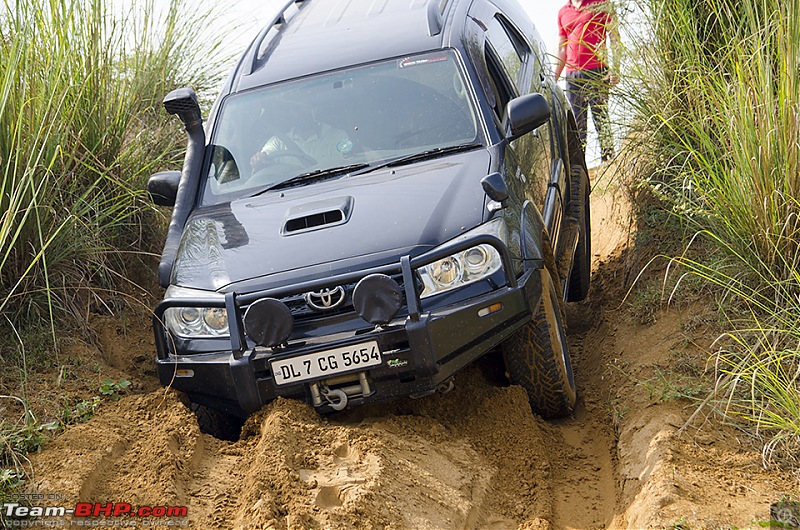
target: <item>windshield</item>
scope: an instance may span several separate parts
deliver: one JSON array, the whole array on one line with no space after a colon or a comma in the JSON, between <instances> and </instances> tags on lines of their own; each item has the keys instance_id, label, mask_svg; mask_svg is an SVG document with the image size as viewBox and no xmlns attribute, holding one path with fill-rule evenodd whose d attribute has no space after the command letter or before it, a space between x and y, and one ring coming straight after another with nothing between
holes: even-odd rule
<instances>
[{"instance_id":1,"label":"windshield","mask_svg":"<svg viewBox=\"0 0 800 530\"><path fill-rule=\"evenodd\" d=\"M453 51L445 50L392 60L278 84L228 97L224 102L214 128L210 149L211 155L204 181L203 204L212 204L225 202L252 194L301 175L361 164L378 165L392 159L426 151L480 142L478 118Z\"/></svg>"}]
</instances>

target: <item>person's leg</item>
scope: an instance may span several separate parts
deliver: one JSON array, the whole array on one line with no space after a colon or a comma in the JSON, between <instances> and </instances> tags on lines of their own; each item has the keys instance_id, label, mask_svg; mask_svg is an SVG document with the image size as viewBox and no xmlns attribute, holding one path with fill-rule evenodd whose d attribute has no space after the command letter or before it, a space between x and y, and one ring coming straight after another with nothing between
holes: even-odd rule
<instances>
[{"instance_id":1,"label":"person's leg","mask_svg":"<svg viewBox=\"0 0 800 530\"><path fill-rule=\"evenodd\" d=\"M597 132L600 144L602 161L604 162L613 158L615 151L613 133L611 126L608 110L609 86L605 78L607 72L606 68L594 71L591 79L587 83L586 105L591 108L594 126Z\"/></svg>"},{"instance_id":2,"label":"person's leg","mask_svg":"<svg viewBox=\"0 0 800 530\"><path fill-rule=\"evenodd\" d=\"M567 97L572 107L576 122L578 132L582 147L585 151L587 139L587 121L588 107L585 78L584 80L581 72L574 72L566 76Z\"/></svg>"}]
</instances>

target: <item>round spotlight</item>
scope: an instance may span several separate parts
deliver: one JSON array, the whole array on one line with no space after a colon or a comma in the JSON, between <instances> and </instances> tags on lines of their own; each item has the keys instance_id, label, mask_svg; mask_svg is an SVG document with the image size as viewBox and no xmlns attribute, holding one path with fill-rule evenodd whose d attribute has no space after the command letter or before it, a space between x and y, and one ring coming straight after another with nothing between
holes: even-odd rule
<instances>
[{"instance_id":1,"label":"round spotlight","mask_svg":"<svg viewBox=\"0 0 800 530\"><path fill-rule=\"evenodd\" d=\"M290 335L293 328L293 320L290 309L280 301L270 298L265 298L252 303L244 314L244 325L246 334L259 345L271 347L285 343Z\"/></svg>"},{"instance_id":2,"label":"round spotlight","mask_svg":"<svg viewBox=\"0 0 800 530\"><path fill-rule=\"evenodd\" d=\"M377 325L384 325L391 321L398 312L402 306L402 289L392 278L383 274L372 274L359 281L353 292L353 304L358 313L365 321Z\"/></svg>"}]
</instances>

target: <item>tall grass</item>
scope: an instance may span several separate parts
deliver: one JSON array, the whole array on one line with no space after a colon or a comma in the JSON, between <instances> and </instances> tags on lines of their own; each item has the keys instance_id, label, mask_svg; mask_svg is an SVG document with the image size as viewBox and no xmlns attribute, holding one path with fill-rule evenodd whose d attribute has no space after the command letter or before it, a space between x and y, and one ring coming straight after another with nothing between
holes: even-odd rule
<instances>
[{"instance_id":1,"label":"tall grass","mask_svg":"<svg viewBox=\"0 0 800 530\"><path fill-rule=\"evenodd\" d=\"M107 293L129 289L127 277L149 249L148 235L156 235L153 248L159 244L157 230L149 227L160 222L144 191L147 176L156 170L180 167L185 133L161 108L162 97L176 86L191 85L201 92L218 84L220 72L219 38L207 33L211 13L201 13L181 0L136 0L122 4L129 11L115 14L105 0L0 0L0 273L0 323L5 339L0 340L3 389L11 388L16 363L20 374L19 396L0 396L7 411L21 403L20 420L0 417L0 494L19 485L25 474L25 452L39 445L52 424L41 425L34 415L26 390L31 364L25 352L26 330L48 324L55 344L57 324L72 315L83 315L90 304L107 304ZM6 338L19 331L15 341Z\"/></svg>"},{"instance_id":2,"label":"tall grass","mask_svg":"<svg viewBox=\"0 0 800 530\"><path fill-rule=\"evenodd\" d=\"M743 417L778 438L800 437L798 376L800 344L800 65L800 0L647 0L648 42L635 51L633 82L623 94L636 113L638 126L633 135L653 169L645 183L682 222L725 258L721 268L682 256L677 260L692 273L720 286L748 311L731 323L716 360L720 395L727 396L722 409L733 416Z\"/></svg>"},{"instance_id":3,"label":"tall grass","mask_svg":"<svg viewBox=\"0 0 800 530\"><path fill-rule=\"evenodd\" d=\"M741 1L649 0L653 41L644 60L643 88L631 101L645 125L647 143L657 147L657 178L676 211L702 228L710 228L756 268L767 265L771 274L784 275L800 266L798 248L800 201L800 124L798 118L800 75L800 6L796 0L745 0Z\"/></svg>"},{"instance_id":4,"label":"tall grass","mask_svg":"<svg viewBox=\"0 0 800 530\"><path fill-rule=\"evenodd\" d=\"M212 59L215 47L199 36L208 23L180 0L172 0L167 7L153 0L141 0L128 5L130 12L114 18L106 2L99 0L32 0L4 3L0 19L0 314L10 315L17 325L44 317L52 321L54 314L84 302L87 288L118 288L129 254L139 252L143 223L150 208L143 194L145 177L154 170L179 163L181 133L159 106L162 96L178 85L191 84L202 90L215 82L219 64Z\"/></svg>"}]
</instances>

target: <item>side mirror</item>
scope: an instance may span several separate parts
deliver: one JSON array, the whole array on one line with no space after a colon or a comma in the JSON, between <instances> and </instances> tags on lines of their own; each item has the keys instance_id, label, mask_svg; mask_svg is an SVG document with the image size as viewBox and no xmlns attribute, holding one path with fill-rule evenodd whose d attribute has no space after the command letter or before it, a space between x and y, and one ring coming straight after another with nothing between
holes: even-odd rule
<instances>
[{"instance_id":1,"label":"side mirror","mask_svg":"<svg viewBox=\"0 0 800 530\"><path fill-rule=\"evenodd\" d=\"M522 136L532 131L545 124L550 118L550 108L545 98L541 94L535 93L518 97L512 100L507 104L506 111L505 125L506 137L509 140L513 140Z\"/></svg>"},{"instance_id":2,"label":"side mirror","mask_svg":"<svg viewBox=\"0 0 800 530\"><path fill-rule=\"evenodd\" d=\"M148 179L147 190L155 204L161 206L175 206L178 189L181 176L181 171L163 171L154 174Z\"/></svg>"},{"instance_id":3,"label":"side mirror","mask_svg":"<svg viewBox=\"0 0 800 530\"><path fill-rule=\"evenodd\" d=\"M508 189L505 180L501 174L497 172L488 175L481 180L482 187L488 197L494 201L502 203L508 198Z\"/></svg>"}]
</instances>

